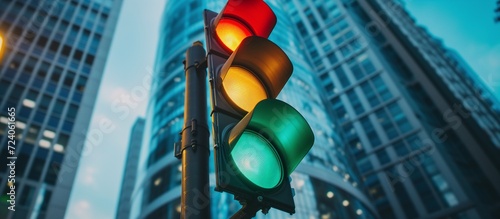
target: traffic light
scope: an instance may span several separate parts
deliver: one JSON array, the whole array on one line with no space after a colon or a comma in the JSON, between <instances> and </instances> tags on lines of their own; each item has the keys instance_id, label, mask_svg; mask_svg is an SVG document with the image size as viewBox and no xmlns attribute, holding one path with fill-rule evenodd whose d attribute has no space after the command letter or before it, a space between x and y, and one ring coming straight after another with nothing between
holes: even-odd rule
<instances>
[{"instance_id":1,"label":"traffic light","mask_svg":"<svg viewBox=\"0 0 500 219\"><path fill-rule=\"evenodd\" d=\"M261 208L265 214L271 207L285 211L291 214L296 213L293 198L293 192L290 186L290 175L312 147L314 140L313 132L304 117L296 110L285 102L275 99L292 74L293 66L290 60L280 47L267 39L278 20L268 5L261 0L230 0L219 14L206 10L204 14L207 45L210 88L212 110L213 134L215 145L216 190L233 194L243 205L243 211L246 207L251 217Z\"/></svg>"}]
</instances>

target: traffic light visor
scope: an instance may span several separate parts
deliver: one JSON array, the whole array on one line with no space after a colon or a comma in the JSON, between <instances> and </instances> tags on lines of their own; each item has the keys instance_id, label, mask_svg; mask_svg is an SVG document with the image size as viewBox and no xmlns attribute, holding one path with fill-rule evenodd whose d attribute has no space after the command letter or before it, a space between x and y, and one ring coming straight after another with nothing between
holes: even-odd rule
<instances>
[{"instance_id":1,"label":"traffic light visor","mask_svg":"<svg viewBox=\"0 0 500 219\"><path fill-rule=\"evenodd\" d=\"M229 51L234 51L242 41L244 39L249 36L258 36L267 38L276 24L277 19L274 13L268 5L263 0L229 0L224 8L215 19L214 23L215 27L215 32L218 39L226 48Z\"/></svg>"},{"instance_id":2,"label":"traffic light visor","mask_svg":"<svg viewBox=\"0 0 500 219\"><path fill-rule=\"evenodd\" d=\"M228 141L231 149L231 153L236 163L240 162L243 164L237 166L243 174L244 165L252 166L252 163L244 160L240 160L240 158L249 157L255 164L253 169L264 169L255 176L261 181L270 181L269 186L278 180L270 175L281 173L278 167L282 165L287 175L291 174L308 152L314 143L314 136L310 127L307 122L298 111L286 103L275 99L267 99L258 103L253 110L249 113L231 130ZM274 150L279 157L278 159L272 158ZM276 165L276 160L280 161L281 165ZM252 151L247 153L241 151ZM235 157L236 153L241 155ZM264 168L259 167L264 164ZM253 182L249 177L246 178ZM257 154L251 156L249 154Z\"/></svg>"},{"instance_id":3,"label":"traffic light visor","mask_svg":"<svg viewBox=\"0 0 500 219\"><path fill-rule=\"evenodd\" d=\"M261 37L253 36L245 39L237 49L231 55L221 69L222 90L227 101L237 110L243 113L246 113L253 109L258 102L264 99L277 97L291 75L293 70L292 63L284 52L276 45L270 41Z\"/></svg>"}]
</instances>

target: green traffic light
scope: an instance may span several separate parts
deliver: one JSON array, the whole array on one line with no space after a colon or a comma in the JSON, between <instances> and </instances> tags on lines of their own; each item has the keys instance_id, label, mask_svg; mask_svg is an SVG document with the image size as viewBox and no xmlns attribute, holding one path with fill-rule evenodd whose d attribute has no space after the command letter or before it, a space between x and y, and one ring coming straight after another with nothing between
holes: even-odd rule
<instances>
[{"instance_id":1,"label":"green traffic light","mask_svg":"<svg viewBox=\"0 0 500 219\"><path fill-rule=\"evenodd\" d=\"M279 186L284 176L291 174L308 152L314 143L314 136L310 127L300 113L292 107L284 102L274 99L266 99L259 102L252 111L247 114L230 132L229 143L231 150L231 155L239 171L251 182L257 186L267 189L271 189Z\"/></svg>"},{"instance_id":2,"label":"green traffic light","mask_svg":"<svg viewBox=\"0 0 500 219\"><path fill-rule=\"evenodd\" d=\"M282 179L283 171L280 159L270 142L257 133L247 130L245 130L240 137L234 146L231 152L231 155L240 172L252 183L262 188L271 189L279 185Z\"/></svg>"}]
</instances>

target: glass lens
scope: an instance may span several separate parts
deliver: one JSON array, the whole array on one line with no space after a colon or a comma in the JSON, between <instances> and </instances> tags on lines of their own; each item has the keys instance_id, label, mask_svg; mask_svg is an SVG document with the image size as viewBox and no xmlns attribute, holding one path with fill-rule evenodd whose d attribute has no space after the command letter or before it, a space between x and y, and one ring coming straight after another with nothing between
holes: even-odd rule
<instances>
[{"instance_id":1,"label":"glass lens","mask_svg":"<svg viewBox=\"0 0 500 219\"><path fill-rule=\"evenodd\" d=\"M234 67L230 67L225 77L223 78L222 85L224 92L231 102L241 109L247 112L251 111L255 106L259 102L264 99L267 99L267 94L264 87L260 81L252 73L245 69L237 66L232 66Z\"/></svg>"},{"instance_id":2,"label":"glass lens","mask_svg":"<svg viewBox=\"0 0 500 219\"><path fill-rule=\"evenodd\" d=\"M221 18L215 29L215 31L220 41L228 48L232 51L236 49L243 39L249 36L253 35L249 29L243 24L235 20L228 18Z\"/></svg>"},{"instance_id":3,"label":"glass lens","mask_svg":"<svg viewBox=\"0 0 500 219\"><path fill-rule=\"evenodd\" d=\"M283 171L280 159L270 143L260 135L254 132L245 130L234 146L231 155L235 162L237 167L246 178L254 184L262 188L269 189L273 188L280 184L282 179Z\"/></svg>"}]
</instances>

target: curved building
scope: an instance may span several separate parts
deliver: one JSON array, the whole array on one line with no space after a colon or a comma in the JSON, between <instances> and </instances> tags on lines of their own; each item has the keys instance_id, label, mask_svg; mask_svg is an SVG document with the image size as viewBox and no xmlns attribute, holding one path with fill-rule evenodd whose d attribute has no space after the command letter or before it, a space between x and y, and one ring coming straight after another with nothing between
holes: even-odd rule
<instances>
[{"instance_id":1,"label":"curved building","mask_svg":"<svg viewBox=\"0 0 500 219\"><path fill-rule=\"evenodd\" d=\"M226 1L203 1L193 0L188 2L184 1L168 1L164 13L161 29L162 30L157 58L150 102L148 108L144 144L141 154L138 178L132 198L133 202L131 213L132 218L178 218L180 214L181 174L180 162L172 154L174 142L180 139L179 133L183 125L183 117L185 80L182 62L187 48L195 41L204 39L202 13L205 8L219 12ZM294 73L279 97L296 108L304 116L311 126L315 135L315 144L309 153L292 175L292 186L295 190L296 213L292 216L277 210L270 210L268 216L258 213L256 217L284 218L375 218L375 209L363 193L356 173L350 167L344 146L336 132L336 127L327 112L322 100L321 94L317 89L316 80L313 71L302 52L303 46L295 35L294 24L276 1L268 1L279 19L270 39L284 49L294 64ZM214 180L213 157L210 162L212 192L211 196L212 218L228 218L240 208L240 204L233 200L233 196L226 193L213 192Z\"/></svg>"}]
</instances>

